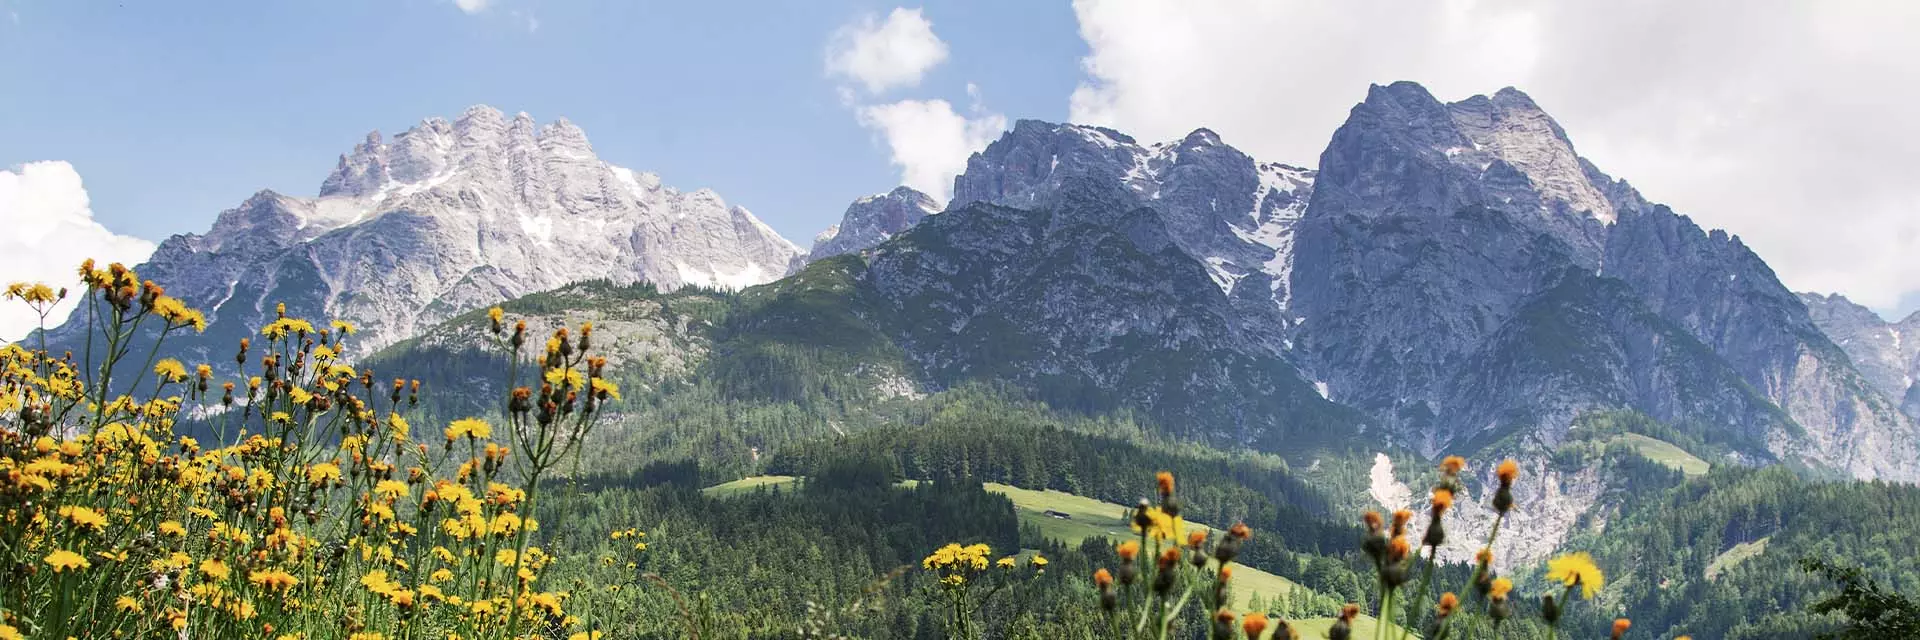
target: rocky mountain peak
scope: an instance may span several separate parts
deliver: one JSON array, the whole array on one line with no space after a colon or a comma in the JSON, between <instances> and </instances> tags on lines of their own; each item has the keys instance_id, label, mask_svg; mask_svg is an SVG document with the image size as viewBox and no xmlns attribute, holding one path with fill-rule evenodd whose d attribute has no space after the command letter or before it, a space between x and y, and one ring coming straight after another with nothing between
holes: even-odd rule
<instances>
[{"instance_id":1,"label":"rocky mountain peak","mask_svg":"<svg viewBox=\"0 0 1920 640\"><path fill-rule=\"evenodd\" d=\"M1639 196L1580 158L1562 128L1527 95L1513 88L1443 104L1417 83L1403 82L1371 87L1365 100L1354 108L1321 159L1323 195L1329 202L1318 209L1341 215L1447 215L1466 207L1479 206L1506 212L1525 225L1553 235L1573 248L1584 261L1597 265L1607 226L1619 220L1621 210L1638 208Z\"/></svg>"},{"instance_id":2,"label":"rocky mountain peak","mask_svg":"<svg viewBox=\"0 0 1920 640\"><path fill-rule=\"evenodd\" d=\"M810 261L868 249L915 225L927 216L939 212L940 206L931 196L906 186L900 186L890 192L862 197L848 207L841 221L815 238L814 245L806 258Z\"/></svg>"},{"instance_id":3,"label":"rocky mountain peak","mask_svg":"<svg viewBox=\"0 0 1920 640\"><path fill-rule=\"evenodd\" d=\"M1805 303L1813 322L1846 353L1856 368L1881 392L1891 399L1900 402L1906 415L1920 418L1920 351L1920 311L1898 321L1888 321L1874 311L1839 294L1801 293L1801 300Z\"/></svg>"},{"instance_id":4,"label":"rocky mountain peak","mask_svg":"<svg viewBox=\"0 0 1920 640\"><path fill-rule=\"evenodd\" d=\"M1728 232L1702 229L1683 216L1653 204L1577 155L1567 133L1527 95L1511 88L1444 104L1414 82L1371 87L1323 152L1311 202L1299 227L1292 286L1297 356L1334 397L1367 411L1435 451L1528 428L1551 440L1585 406L1628 406L1662 420L1725 423L1753 446L1747 455L1806 461L1861 477L1920 478L1910 456L1920 442L1920 432L1881 394L1873 392L1761 259Z\"/></svg>"},{"instance_id":5,"label":"rocky mountain peak","mask_svg":"<svg viewBox=\"0 0 1920 640\"><path fill-rule=\"evenodd\" d=\"M1180 147L1186 149L1225 146L1218 134L1207 128L1198 128L1191 132L1180 141Z\"/></svg>"},{"instance_id":6,"label":"rocky mountain peak","mask_svg":"<svg viewBox=\"0 0 1920 640\"><path fill-rule=\"evenodd\" d=\"M263 191L220 215L206 235L177 236L164 244L141 270L215 319L205 341L256 325L280 302L287 302L291 313L348 320L361 327L357 349L377 349L466 310L580 280L645 281L667 288L691 285L737 289L777 279L802 252L747 211L706 188L687 193L662 186L658 177L601 162L582 128L563 119L541 126L525 112L509 118L498 110L479 104L451 121L431 117L389 139L375 131L342 156L314 199Z\"/></svg>"},{"instance_id":7,"label":"rocky mountain peak","mask_svg":"<svg viewBox=\"0 0 1920 640\"><path fill-rule=\"evenodd\" d=\"M1130 204L1148 207L1160 214L1172 239L1184 252L1207 266L1215 284L1228 293L1250 279L1260 282L1258 297L1270 311L1285 305L1293 223L1305 209L1314 179L1312 171L1256 161L1221 140L1217 133L1203 127L1176 141L1145 145L1126 134L1102 127L1023 120L984 150L969 158L967 170L955 179L955 197L949 209L979 201L1021 209L1040 207L1072 180L1087 179L1123 188Z\"/></svg>"}]
</instances>

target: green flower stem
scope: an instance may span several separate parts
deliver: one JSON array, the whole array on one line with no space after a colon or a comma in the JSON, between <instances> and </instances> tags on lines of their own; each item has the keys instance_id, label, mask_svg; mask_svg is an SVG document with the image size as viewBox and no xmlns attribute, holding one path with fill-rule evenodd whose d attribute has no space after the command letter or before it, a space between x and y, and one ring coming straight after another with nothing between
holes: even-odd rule
<instances>
[{"instance_id":1,"label":"green flower stem","mask_svg":"<svg viewBox=\"0 0 1920 640\"><path fill-rule=\"evenodd\" d=\"M1423 569L1419 594L1417 601L1419 605L1410 613L1407 622L1413 622L1425 605L1429 595L1431 579L1437 557L1437 546L1431 546ZM1403 639L1411 636L1411 628L1403 628L1398 636Z\"/></svg>"}]
</instances>

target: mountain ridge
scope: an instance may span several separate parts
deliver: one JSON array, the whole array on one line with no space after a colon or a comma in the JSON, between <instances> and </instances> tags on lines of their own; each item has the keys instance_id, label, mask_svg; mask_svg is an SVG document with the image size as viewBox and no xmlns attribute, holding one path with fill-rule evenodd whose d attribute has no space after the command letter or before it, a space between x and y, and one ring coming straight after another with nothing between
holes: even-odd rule
<instances>
[{"instance_id":1,"label":"mountain ridge","mask_svg":"<svg viewBox=\"0 0 1920 640\"><path fill-rule=\"evenodd\" d=\"M280 302L295 315L343 319L362 329L349 348L364 353L408 337L466 310L580 280L604 277L619 282L647 281L670 288L692 284L735 289L780 278L801 251L743 208L729 205L708 188L685 193L662 184L657 176L599 161L583 131L564 119L541 126L525 113L510 118L496 109L477 104L452 121L432 117L386 141L376 130L343 155L313 199L263 191L219 215L206 233L168 237L140 269L143 276L168 284L170 292L206 312L213 325L205 335L182 338L188 349L218 364L249 325L260 325ZM55 335L73 335L73 326L56 330Z\"/></svg>"}]
</instances>

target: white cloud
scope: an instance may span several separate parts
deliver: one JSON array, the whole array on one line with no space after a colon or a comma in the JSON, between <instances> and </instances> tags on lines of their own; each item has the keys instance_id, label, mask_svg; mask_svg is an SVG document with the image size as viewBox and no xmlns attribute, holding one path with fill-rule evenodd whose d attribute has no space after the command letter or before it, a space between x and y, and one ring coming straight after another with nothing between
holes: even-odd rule
<instances>
[{"instance_id":1,"label":"white cloud","mask_svg":"<svg viewBox=\"0 0 1920 640\"><path fill-rule=\"evenodd\" d=\"M902 169L902 183L926 193L943 203L951 196L953 179L963 170L970 155L982 149L1008 127L1007 119L999 114L977 112L970 118L954 111L951 104L944 100L904 100L894 103L859 107L857 114L862 125L877 131L885 138L891 149L891 162Z\"/></svg>"},{"instance_id":2,"label":"white cloud","mask_svg":"<svg viewBox=\"0 0 1920 640\"><path fill-rule=\"evenodd\" d=\"M76 267L88 257L102 263L119 262L131 265L145 260L154 249L153 243L137 238L114 234L93 219L88 197L78 173L65 161L27 163L16 172L0 170L0 226L9 232L0 236L0 280L38 282L71 289L69 297L48 317L48 325L60 324L81 296ZM18 300L0 303L0 339L16 340L40 325L38 316Z\"/></svg>"},{"instance_id":3,"label":"white cloud","mask_svg":"<svg viewBox=\"0 0 1920 640\"><path fill-rule=\"evenodd\" d=\"M1514 86L1526 91L1559 120L1582 153L1607 171L1707 226L1725 228L1743 237L1794 289L1839 292L1886 311L1920 298L1920 193L1920 119L1908 114L1920 95L1920 44L1909 26L1920 22L1920 4L1844 0L1755 6L1640 0L1600 3L1544 3L1504 0L1383 1L1227 0L1185 3L1120 0L1076 0L1074 7L1091 54L1082 62L1088 77L1070 98L1073 120L1115 127L1146 139L1171 139L1204 125L1260 159L1310 165L1370 82L1420 81L1445 101Z\"/></svg>"},{"instance_id":4,"label":"white cloud","mask_svg":"<svg viewBox=\"0 0 1920 640\"><path fill-rule=\"evenodd\" d=\"M453 0L454 4L462 11L468 14L476 14L486 10L491 0Z\"/></svg>"},{"instance_id":5,"label":"white cloud","mask_svg":"<svg viewBox=\"0 0 1920 640\"><path fill-rule=\"evenodd\" d=\"M858 82L871 94L878 94L892 88L918 85L925 73L945 60L948 55L947 45L934 34L932 26L919 9L894 8L882 23L870 14L837 30L831 38L826 54L826 71L831 76Z\"/></svg>"}]
</instances>

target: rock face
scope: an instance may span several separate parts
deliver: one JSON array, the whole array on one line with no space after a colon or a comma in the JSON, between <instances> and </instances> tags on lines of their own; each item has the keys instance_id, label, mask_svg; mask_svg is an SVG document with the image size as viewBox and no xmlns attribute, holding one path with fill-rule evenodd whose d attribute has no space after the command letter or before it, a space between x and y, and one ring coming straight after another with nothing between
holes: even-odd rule
<instances>
[{"instance_id":1,"label":"rock face","mask_svg":"<svg viewBox=\"0 0 1920 640\"><path fill-rule=\"evenodd\" d=\"M1161 216L1174 244L1185 254L1201 262L1215 285L1235 299L1257 299L1268 302L1260 311L1272 311L1286 304L1293 230L1312 192L1314 171L1286 165L1258 162L1223 142L1214 132L1200 128L1178 141L1143 145L1124 134L1105 128L1022 120L1008 133L969 159L966 171L956 179L952 209L979 201L1014 208L1030 208L1046 201L1067 182L1077 177L1120 186L1128 204L1150 207Z\"/></svg>"},{"instance_id":2,"label":"rock face","mask_svg":"<svg viewBox=\"0 0 1920 640\"><path fill-rule=\"evenodd\" d=\"M1578 157L1565 133L1523 93L1510 89L1445 105L1412 82L1373 87L1324 152L1311 201L1297 227L1292 275L1293 355L1335 400L1366 412L1427 453L1471 449L1516 435L1551 446L1577 413L1596 406L1623 406L1732 440L1754 458L1795 459L1860 477L1920 479L1914 423L1868 386L1843 353L1816 328L1805 307L1752 251L1723 231L1704 231Z\"/></svg>"},{"instance_id":3,"label":"rock face","mask_svg":"<svg viewBox=\"0 0 1920 640\"><path fill-rule=\"evenodd\" d=\"M314 199L263 191L221 215L205 235L177 235L163 242L140 272L206 313L214 326L180 345L217 363L230 361L234 340L270 318L281 301L294 316L350 320L362 331L350 344L364 353L409 337L464 311L580 280L645 281L669 288L692 285L735 289L778 279L801 251L742 208L729 206L709 189L684 193L662 185L658 177L599 161L582 130L564 120L541 126L525 114L511 117L479 105L452 121L431 118L385 142L376 131L343 156Z\"/></svg>"},{"instance_id":4,"label":"rock face","mask_svg":"<svg viewBox=\"0 0 1920 640\"><path fill-rule=\"evenodd\" d=\"M1920 417L1920 362L1920 311L1898 322L1888 322L1871 310L1837 294L1827 295L1804 293L1800 297L1809 310L1814 323L1848 355L1857 369L1880 391L1889 398L1902 403L1903 410L1908 416Z\"/></svg>"},{"instance_id":5,"label":"rock face","mask_svg":"<svg viewBox=\"0 0 1920 640\"><path fill-rule=\"evenodd\" d=\"M872 252L861 282L890 321L893 337L934 388L972 379L1009 380L1064 408L1093 411L1133 408L1156 416L1167 430L1186 437L1278 450L1287 443L1336 440L1353 433L1358 416L1321 398L1263 334L1265 326L1241 313L1217 278L1218 268L1185 252L1167 215L1144 204L1129 186L1091 177L1069 177L1019 208L975 200L930 218Z\"/></svg>"},{"instance_id":6,"label":"rock face","mask_svg":"<svg viewBox=\"0 0 1920 640\"><path fill-rule=\"evenodd\" d=\"M860 198L848 207L841 222L830 227L815 238L813 245L806 257L806 262L865 250L881 243L917 224L925 217L940 212L940 205L930 196L906 186L901 186L887 193Z\"/></svg>"},{"instance_id":7,"label":"rock face","mask_svg":"<svg viewBox=\"0 0 1920 640\"><path fill-rule=\"evenodd\" d=\"M1736 461L1792 460L1858 477L1920 480L1919 428L1864 379L1760 258L1726 232L1706 232L1578 156L1568 135L1530 98L1515 89L1444 104L1414 83L1374 86L1330 142L1317 171L1253 160L1202 128L1177 141L1146 145L1110 128L1023 121L969 161L949 210L972 213L930 223L876 249L872 279L906 288L899 306L943 311L952 326L911 343L936 377L993 367L970 356L1009 347L1017 381L1039 380L1032 371L1081 371L1094 386L1125 397L1130 374L1092 362L1128 358L1092 324L1123 333L1175 303L1221 316L1217 325L1167 325L1207 333L1209 357L1271 358L1299 371L1321 395L1362 413L1371 424L1425 454L1555 446L1578 414L1601 408L1630 408L1729 446ZM1035 284L1008 279L1046 256L1060 276L1015 313L994 312L982 329L981 301ZM1197 263L1223 301L1188 291L1161 300L1131 299L1127 315L1105 303L1145 292L1149 283L1178 283L1186 263ZM1206 430L1256 442L1262 417L1250 412ZM1226 382L1189 385L1191 403L1212 403L1245 391ZM1094 244L1112 236L1129 239L1100 253L1071 245L1064 228ZM1154 277L1118 257L1152 255ZM1077 297L1064 282L1102 296Z\"/></svg>"}]
</instances>

